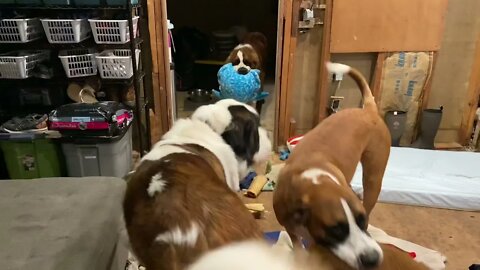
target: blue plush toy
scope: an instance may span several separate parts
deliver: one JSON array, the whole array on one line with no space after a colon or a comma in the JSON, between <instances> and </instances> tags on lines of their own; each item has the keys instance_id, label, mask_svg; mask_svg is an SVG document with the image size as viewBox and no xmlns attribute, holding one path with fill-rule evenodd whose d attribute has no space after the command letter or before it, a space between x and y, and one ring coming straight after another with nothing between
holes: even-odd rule
<instances>
[{"instance_id":1,"label":"blue plush toy","mask_svg":"<svg viewBox=\"0 0 480 270\"><path fill-rule=\"evenodd\" d=\"M220 87L219 91L213 90L215 96L220 99L224 99L231 98L241 102L247 103L264 99L268 96L268 92L261 92L261 83L259 75L260 71L256 69L252 69L246 75L239 74L230 62L221 67L217 74Z\"/></svg>"}]
</instances>

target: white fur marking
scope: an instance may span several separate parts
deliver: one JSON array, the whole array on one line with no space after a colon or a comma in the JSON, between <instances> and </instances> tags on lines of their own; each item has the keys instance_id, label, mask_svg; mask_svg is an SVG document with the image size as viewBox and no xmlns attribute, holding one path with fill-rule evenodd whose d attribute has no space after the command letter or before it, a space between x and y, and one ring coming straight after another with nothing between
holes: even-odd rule
<instances>
[{"instance_id":1,"label":"white fur marking","mask_svg":"<svg viewBox=\"0 0 480 270\"><path fill-rule=\"evenodd\" d=\"M239 69L243 67L244 68L246 68L249 72L251 69L252 68L244 63L244 59L243 52L240 50L237 51L237 56L239 59L239 64L235 65L234 64L234 69L238 72Z\"/></svg>"},{"instance_id":2,"label":"white fur marking","mask_svg":"<svg viewBox=\"0 0 480 270\"><path fill-rule=\"evenodd\" d=\"M143 157L142 160L158 160L168 155L175 153L187 153L194 154L178 146L174 145L164 145L157 143L152 149L152 150Z\"/></svg>"},{"instance_id":3,"label":"white fur marking","mask_svg":"<svg viewBox=\"0 0 480 270\"><path fill-rule=\"evenodd\" d=\"M318 168L314 168L306 170L302 173L302 177L307 179L311 180L313 184L318 185L320 184L320 180L319 182L318 177L322 176L326 176L332 180L334 182L339 185L340 185L339 181L338 180L335 176L328 172L322 169Z\"/></svg>"},{"instance_id":4,"label":"white fur marking","mask_svg":"<svg viewBox=\"0 0 480 270\"><path fill-rule=\"evenodd\" d=\"M242 48L247 47L253 49L253 47L249 44L241 44L237 45L234 49L235 50L240 50Z\"/></svg>"},{"instance_id":5,"label":"white fur marking","mask_svg":"<svg viewBox=\"0 0 480 270\"><path fill-rule=\"evenodd\" d=\"M243 60L243 53L240 49L237 53L237 57L238 57L241 63Z\"/></svg>"},{"instance_id":6,"label":"white fur marking","mask_svg":"<svg viewBox=\"0 0 480 270\"><path fill-rule=\"evenodd\" d=\"M205 123L218 134L222 134L231 122L232 120L232 115L229 113L228 108L221 106L217 106L216 104L207 105L201 106L195 110L191 117L192 119L201 121Z\"/></svg>"},{"instance_id":7,"label":"white fur marking","mask_svg":"<svg viewBox=\"0 0 480 270\"><path fill-rule=\"evenodd\" d=\"M268 270L281 270L304 269L309 269L294 260L293 253L288 247L271 247L261 241L245 241L226 245L214 250L207 252L195 262L186 269L189 270Z\"/></svg>"},{"instance_id":8,"label":"white fur marking","mask_svg":"<svg viewBox=\"0 0 480 270\"><path fill-rule=\"evenodd\" d=\"M161 178L161 173L158 173L153 176L152 175L151 181L147 189L149 196L153 197L157 192L160 193L163 191L166 185L166 181Z\"/></svg>"},{"instance_id":9,"label":"white fur marking","mask_svg":"<svg viewBox=\"0 0 480 270\"><path fill-rule=\"evenodd\" d=\"M383 259L383 254L382 250L379 245L376 241L366 234L366 232L359 228L356 222L352 212L346 201L342 197L341 202L342 206L346 215L349 226L349 231L348 238L342 243L333 248L332 251L339 258L355 269L360 269L361 267L359 260L360 256L366 252L378 252L380 259L380 263Z\"/></svg>"},{"instance_id":10,"label":"white fur marking","mask_svg":"<svg viewBox=\"0 0 480 270\"><path fill-rule=\"evenodd\" d=\"M199 225L195 222L192 222L190 226L186 231L182 231L178 226L171 230L158 235L154 240L158 242L163 242L180 246L185 246L194 247L197 241L200 229Z\"/></svg>"},{"instance_id":11,"label":"white fur marking","mask_svg":"<svg viewBox=\"0 0 480 270\"><path fill-rule=\"evenodd\" d=\"M350 66L338 63L335 63L327 62L326 65L328 71L335 74L337 80L342 80L344 74L347 74L351 69L351 67Z\"/></svg>"}]
</instances>

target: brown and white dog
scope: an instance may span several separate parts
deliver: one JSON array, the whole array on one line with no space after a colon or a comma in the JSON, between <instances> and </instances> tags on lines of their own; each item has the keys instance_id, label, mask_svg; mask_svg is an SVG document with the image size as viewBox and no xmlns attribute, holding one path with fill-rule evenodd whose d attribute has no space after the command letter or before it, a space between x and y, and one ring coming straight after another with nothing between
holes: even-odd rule
<instances>
[{"instance_id":1,"label":"brown and white dog","mask_svg":"<svg viewBox=\"0 0 480 270\"><path fill-rule=\"evenodd\" d=\"M267 50L267 39L265 35L259 32L248 32L243 38L239 45L234 48L227 58L226 62L231 63L237 72L244 75L248 73L252 69L256 69L260 70L260 78L263 90L263 84L265 81L266 72ZM256 110L260 113L261 109L261 105L265 102L261 101L257 102Z\"/></svg>"},{"instance_id":2,"label":"brown and white dog","mask_svg":"<svg viewBox=\"0 0 480 270\"><path fill-rule=\"evenodd\" d=\"M227 63L232 63L232 64L237 72L244 75L248 73L252 69L257 69L261 71L260 75L263 81L265 74L265 69L267 54L267 39L263 33L257 32L248 32L243 38L239 45L234 48L227 58Z\"/></svg>"},{"instance_id":3,"label":"brown and white dog","mask_svg":"<svg viewBox=\"0 0 480 270\"><path fill-rule=\"evenodd\" d=\"M323 121L306 135L295 147L280 174L274 195L273 204L277 219L286 229L296 246L300 245L300 238L305 238L317 245L326 247L339 258L354 269L370 269L376 267L382 263L383 253L379 244L369 236L366 230L368 226L368 217L378 199L387 162L389 157L391 140L388 129L378 113L376 105L368 84L361 73L351 67L341 64L327 63L329 71L338 75L348 74L355 80L362 92L364 103L363 108L347 109L334 114ZM359 161L363 168L363 204L351 189L350 184Z\"/></svg>"},{"instance_id":4,"label":"brown and white dog","mask_svg":"<svg viewBox=\"0 0 480 270\"><path fill-rule=\"evenodd\" d=\"M142 264L149 270L168 269L183 269L206 251L232 242L263 237L254 219L235 192L239 189L239 180L247 174L247 167L268 159L271 151L271 144L264 129L259 126L259 117L253 108L233 100L223 100L211 105L203 106L196 110L190 119L181 119L175 122L173 126L141 161L134 172L130 176L124 201L124 216L132 250Z\"/></svg>"}]
</instances>

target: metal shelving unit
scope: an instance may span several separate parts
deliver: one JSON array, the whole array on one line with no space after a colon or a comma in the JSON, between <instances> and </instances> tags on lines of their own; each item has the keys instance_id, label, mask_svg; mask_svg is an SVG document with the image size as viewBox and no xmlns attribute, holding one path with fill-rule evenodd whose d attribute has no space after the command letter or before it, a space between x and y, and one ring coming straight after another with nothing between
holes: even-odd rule
<instances>
[{"instance_id":1,"label":"metal shelving unit","mask_svg":"<svg viewBox=\"0 0 480 270\"><path fill-rule=\"evenodd\" d=\"M93 39L93 35L88 39L79 43L61 44L49 44L45 37L28 43L1 43L1 52L7 52L8 50L29 49L46 49L58 52L61 49L65 49L87 47L94 47L101 50L108 49L130 49L133 66L133 76L128 79L100 79L103 85L132 85L135 93L135 103L134 112L137 123L138 141L141 156L150 149L150 125L148 112L150 107L147 90L144 83L145 77L145 72L141 61L136 69L137 57L135 51L137 48L141 48L140 59L144 58L145 48L142 48L143 40L141 30L141 24L145 18L144 6L141 0L136 4L132 4L130 0L125 0L125 5L121 6L107 6L104 0L102 0L99 6L54 6L34 5L30 6L24 5L0 4L0 11L9 11L29 12L34 14L38 17L47 16L51 14L60 13L72 13L79 12L94 11L106 13L116 11L120 12L123 11L129 14L127 18L129 27L130 41L124 44L96 44ZM50 84L61 84L66 82L79 81L83 81L89 77L67 78L64 73L55 74L53 78L49 79L30 78L24 79L0 79L0 89L7 86L34 85L46 81ZM139 20L137 30L140 34L134 39L133 17L139 16ZM143 130L143 125L145 128L145 133Z\"/></svg>"}]
</instances>

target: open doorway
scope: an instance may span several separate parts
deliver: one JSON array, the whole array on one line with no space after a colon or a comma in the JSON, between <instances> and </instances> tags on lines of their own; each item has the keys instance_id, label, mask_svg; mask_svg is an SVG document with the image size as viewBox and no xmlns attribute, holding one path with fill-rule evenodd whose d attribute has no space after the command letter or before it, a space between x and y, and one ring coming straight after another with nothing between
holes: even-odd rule
<instances>
[{"instance_id":1,"label":"open doorway","mask_svg":"<svg viewBox=\"0 0 480 270\"><path fill-rule=\"evenodd\" d=\"M275 78L277 47L278 1L274 0L259 1L251 0L233 1L211 0L199 1L177 0L167 0L167 17L170 23L172 44L171 48L172 54L172 101L174 118L188 117L198 106L215 102L216 100L211 93L211 89L218 89L217 72L226 61L228 54L242 41L242 36L249 32L260 32L267 38L267 48L264 63L264 72L265 78L262 83L263 90L269 93L261 109L261 123L268 131L272 140L275 127L275 123L277 92L275 85Z\"/></svg>"}]
</instances>

